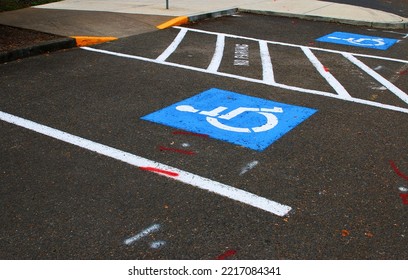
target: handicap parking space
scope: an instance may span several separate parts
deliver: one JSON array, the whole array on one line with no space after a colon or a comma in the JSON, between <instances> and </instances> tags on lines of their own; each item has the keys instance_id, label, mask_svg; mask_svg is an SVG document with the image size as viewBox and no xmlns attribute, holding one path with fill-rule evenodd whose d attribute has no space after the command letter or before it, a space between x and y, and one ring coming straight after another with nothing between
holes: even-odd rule
<instances>
[{"instance_id":1,"label":"handicap parking space","mask_svg":"<svg viewBox=\"0 0 408 280\"><path fill-rule=\"evenodd\" d=\"M2 152L9 159L2 163L2 180L6 187L3 208L11 214L2 219L11 226L1 232L3 245L8 248L11 256L28 247L29 254L21 254L21 259L31 255L52 258L214 259L228 250L235 250L232 259L311 259L406 258L406 207L399 195L406 181L400 174L404 174L408 160L403 152L406 148L408 108L404 98L407 90L403 75L394 81L388 76L383 80L355 61L356 57L371 69L377 61L383 61L393 69L401 69L406 63L394 60L383 60L373 57L345 56L337 49L332 53L311 46L279 41L269 38L252 36L220 27L216 33L217 20L187 27L173 28L123 39L90 48L72 50L1 65L2 87L1 111L11 115L2 115ZM256 134L273 132L284 123L282 131L266 140ZM350 65L359 71L354 79L347 80ZM370 81L385 89L376 97ZM224 19L231 24L240 17L231 17ZM14 188L19 196L9 197Z\"/></svg>"},{"instance_id":2,"label":"handicap parking space","mask_svg":"<svg viewBox=\"0 0 408 280\"><path fill-rule=\"evenodd\" d=\"M201 134L213 138L218 139L258 151L262 151L285 134L315 113L316 110L302 107L279 103L213 88L197 95L166 108L143 117L142 119Z\"/></svg>"},{"instance_id":3,"label":"handicap parking space","mask_svg":"<svg viewBox=\"0 0 408 280\"><path fill-rule=\"evenodd\" d=\"M330 43L347 45L356 47L369 48L379 50L386 50L391 47L398 42L398 39L385 38L381 37L373 36L369 36L361 34L350 33L344 32L334 32L324 36L317 39L317 41L322 42L326 42Z\"/></svg>"},{"instance_id":4,"label":"handicap parking space","mask_svg":"<svg viewBox=\"0 0 408 280\"><path fill-rule=\"evenodd\" d=\"M7 166L2 167L2 179L7 182L2 189L2 220L6 223L2 230L2 258L7 259L144 259L156 258L177 259L185 258L198 259L214 259L225 248L236 244L225 239L225 230L233 230L238 233L234 238L246 239L246 234L237 230L241 227L253 228L259 220L269 219L270 215L250 211L244 206L208 193L192 189L187 186L138 169L128 165L26 130L7 124L0 127L9 136L2 139L2 148L10 151ZM126 245L125 240L133 238L153 223L161 226L152 236L141 237ZM231 214L243 223L231 223ZM13 141L12 146L5 140ZM211 241L207 238L211 231Z\"/></svg>"}]
</instances>

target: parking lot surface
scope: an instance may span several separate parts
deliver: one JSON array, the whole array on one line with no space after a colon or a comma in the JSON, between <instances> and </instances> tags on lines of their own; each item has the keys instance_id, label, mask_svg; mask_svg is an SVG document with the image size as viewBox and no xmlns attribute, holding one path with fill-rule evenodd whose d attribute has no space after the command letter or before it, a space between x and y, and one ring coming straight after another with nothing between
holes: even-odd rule
<instances>
[{"instance_id":1,"label":"parking lot surface","mask_svg":"<svg viewBox=\"0 0 408 280\"><path fill-rule=\"evenodd\" d=\"M236 15L138 35L99 45L57 52L0 65L2 97L0 101L1 159L0 166L2 227L0 231L1 257L7 259L214 259L226 252L233 252L228 259L408 259L407 218L408 158L407 154L408 122L408 34L397 30L390 31L240 13ZM338 37L334 31L373 37ZM387 49L380 49L388 38L396 40ZM330 35L335 43L317 39Z\"/></svg>"}]
</instances>

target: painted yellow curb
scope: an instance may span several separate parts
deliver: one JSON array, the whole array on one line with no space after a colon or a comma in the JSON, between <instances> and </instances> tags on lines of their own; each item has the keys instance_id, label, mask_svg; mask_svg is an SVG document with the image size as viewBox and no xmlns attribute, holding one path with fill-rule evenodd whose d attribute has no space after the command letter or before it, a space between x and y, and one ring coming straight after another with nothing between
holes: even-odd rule
<instances>
[{"instance_id":1,"label":"painted yellow curb","mask_svg":"<svg viewBox=\"0 0 408 280\"><path fill-rule=\"evenodd\" d=\"M172 19L157 26L155 26L159 29L164 29L168 28L172 26L175 26L185 24L189 22L189 18L186 16L181 16Z\"/></svg>"},{"instance_id":2,"label":"painted yellow curb","mask_svg":"<svg viewBox=\"0 0 408 280\"><path fill-rule=\"evenodd\" d=\"M113 37L104 37L86 36L71 36L72 39L73 37L76 41L76 45L79 47L93 45L116 40L119 38Z\"/></svg>"}]
</instances>

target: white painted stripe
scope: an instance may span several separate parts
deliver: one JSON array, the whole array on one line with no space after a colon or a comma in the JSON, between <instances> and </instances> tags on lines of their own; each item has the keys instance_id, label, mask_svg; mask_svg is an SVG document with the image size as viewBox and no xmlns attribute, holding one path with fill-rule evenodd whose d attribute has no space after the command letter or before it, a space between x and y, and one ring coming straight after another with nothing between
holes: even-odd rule
<instances>
[{"instance_id":1,"label":"white painted stripe","mask_svg":"<svg viewBox=\"0 0 408 280\"><path fill-rule=\"evenodd\" d=\"M392 92L396 95L406 103L408 104L408 95L389 81L376 72L359 60L352 55L351 54L343 53L343 56L353 63L368 74L375 79Z\"/></svg>"},{"instance_id":2,"label":"white painted stripe","mask_svg":"<svg viewBox=\"0 0 408 280\"><path fill-rule=\"evenodd\" d=\"M168 64L168 62L164 61L158 61L157 59L153 59L139 56L132 55L121 53L109 51L101 49L99 49L88 47L81 47L81 49L89 51L94 52L121 57L126 58L139 60L149 62L161 64Z\"/></svg>"},{"instance_id":3,"label":"white painted stripe","mask_svg":"<svg viewBox=\"0 0 408 280\"><path fill-rule=\"evenodd\" d=\"M346 90L340 83L331 73L327 72L323 65L322 64L308 47L301 47L302 50L310 61L320 74L332 87L339 95L343 97L344 100L349 100L353 98L350 95Z\"/></svg>"},{"instance_id":4,"label":"white painted stripe","mask_svg":"<svg viewBox=\"0 0 408 280\"><path fill-rule=\"evenodd\" d=\"M218 70L222 60L224 51L225 41L225 36L221 35L218 35L217 38L215 51L210 64L209 65L207 69L208 72L212 73L216 73Z\"/></svg>"},{"instance_id":5,"label":"white painted stripe","mask_svg":"<svg viewBox=\"0 0 408 280\"><path fill-rule=\"evenodd\" d=\"M190 70L204 73L213 74L220 76L241 80L261 84L265 84L264 80L255 79L222 72L210 73L205 69L184 65L168 62L159 62L154 59L147 58L138 56L130 55L109 51L87 47L82 47L81 49L94 52L126 58L138 60L148 62ZM327 92L302 88L298 87L281 84L276 82L269 85L284 89L300 92L307 93L339 99L372 106L380 108L385 109L396 111L404 113L408 113L408 109L391 105L384 104L367 100L360 99L358 98L344 99L343 96Z\"/></svg>"},{"instance_id":6,"label":"white painted stripe","mask_svg":"<svg viewBox=\"0 0 408 280\"><path fill-rule=\"evenodd\" d=\"M351 101L351 102L363 104L379 108L386 109L390 110L404 113L408 113L408 109L391 105L385 104L380 103L368 100L356 98L352 98L352 99L346 101ZM339 99L341 99L340 97Z\"/></svg>"},{"instance_id":7,"label":"white painted stripe","mask_svg":"<svg viewBox=\"0 0 408 280\"><path fill-rule=\"evenodd\" d=\"M162 62L166 61L171 54L175 51L181 42L184 38L188 30L186 29L182 29L178 34L174 40L168 47L156 60Z\"/></svg>"},{"instance_id":8,"label":"white painted stripe","mask_svg":"<svg viewBox=\"0 0 408 280\"><path fill-rule=\"evenodd\" d=\"M219 72L213 73L210 72L206 69L185 65L165 61L161 62L154 59L114 52L105 50L92 48L88 47L81 47L81 49L94 52L110 55L126 58L133 59L165 65L200 72L211 74L215 74L220 76L232 78L241 80L255 83L266 84L263 80L246 77L232 74L228 73ZM273 86L300 92L309 93L336 98L337 94L321 91L301 88L299 87L285 85L277 83L274 83Z\"/></svg>"},{"instance_id":9,"label":"white painted stripe","mask_svg":"<svg viewBox=\"0 0 408 280\"><path fill-rule=\"evenodd\" d=\"M382 31L384 32L396 34L403 35L405 35L401 38L405 39L408 38L408 33L404 33L392 31Z\"/></svg>"},{"instance_id":10,"label":"white painted stripe","mask_svg":"<svg viewBox=\"0 0 408 280\"><path fill-rule=\"evenodd\" d=\"M399 187L398 189L402 192L408 192L408 188L404 187Z\"/></svg>"},{"instance_id":11,"label":"white painted stripe","mask_svg":"<svg viewBox=\"0 0 408 280\"><path fill-rule=\"evenodd\" d=\"M275 82L273 68L269 51L267 42L262 40L260 42L259 40L260 54L262 63L263 77L263 81L268 84L274 84Z\"/></svg>"},{"instance_id":12,"label":"white painted stripe","mask_svg":"<svg viewBox=\"0 0 408 280\"><path fill-rule=\"evenodd\" d=\"M241 176L249 171L258 165L259 163L259 162L255 160L249 163L244 167L242 169L239 175Z\"/></svg>"},{"instance_id":13,"label":"white painted stripe","mask_svg":"<svg viewBox=\"0 0 408 280\"><path fill-rule=\"evenodd\" d=\"M369 58L378 59L383 60L396 62L403 63L408 63L408 60L399 59L393 58L385 57L370 55L355 53L342 52L338 51L330 50L321 49L324 51L329 52L336 53L340 54L347 53L354 56ZM318 51L318 48L314 48L317 49Z\"/></svg>"},{"instance_id":14,"label":"white painted stripe","mask_svg":"<svg viewBox=\"0 0 408 280\"><path fill-rule=\"evenodd\" d=\"M220 33L202 30L183 27L175 26L172 28L179 29L186 29L189 31L200 33L216 35L221 34L227 37L231 38L235 38L249 40L258 42L260 40L259 39L248 37L224 33ZM317 50L327 52L340 54L347 53L349 52L338 51L338 50L329 49L314 47L309 47L307 46L288 43L273 41L266 40L267 43L272 44L285 46L292 47L307 47L313 50ZM383 60L399 62L404 63L408 63L408 60L399 59L387 57L378 56L370 55L355 53L349 53L355 56L356 56L379 59Z\"/></svg>"},{"instance_id":15,"label":"white painted stripe","mask_svg":"<svg viewBox=\"0 0 408 280\"><path fill-rule=\"evenodd\" d=\"M134 236L127 239L123 242L127 245L130 245L135 242L145 237L154 232L156 232L160 229L160 225L158 224L154 224L150 226Z\"/></svg>"},{"instance_id":16,"label":"white painted stripe","mask_svg":"<svg viewBox=\"0 0 408 280\"><path fill-rule=\"evenodd\" d=\"M160 249L160 248L165 246L168 243L165 241L155 241L151 243L150 244L150 248L155 249Z\"/></svg>"},{"instance_id":17,"label":"white painted stripe","mask_svg":"<svg viewBox=\"0 0 408 280\"><path fill-rule=\"evenodd\" d=\"M179 176L173 176L163 173L155 173L163 176L194 186L246 204L280 216L284 216L289 213L291 207L267 199L237 188L214 181L210 179L206 178L163 164L117 149L89 140L25 119L0 111L0 119L4 121L39 133L62 141L106 156L132 165L138 167L150 167L176 173Z\"/></svg>"}]
</instances>

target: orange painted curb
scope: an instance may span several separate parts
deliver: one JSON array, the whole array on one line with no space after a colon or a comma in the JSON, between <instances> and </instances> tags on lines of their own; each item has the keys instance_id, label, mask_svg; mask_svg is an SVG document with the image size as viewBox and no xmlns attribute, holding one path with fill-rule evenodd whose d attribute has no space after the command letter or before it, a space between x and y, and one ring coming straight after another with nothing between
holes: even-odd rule
<instances>
[{"instance_id":1,"label":"orange painted curb","mask_svg":"<svg viewBox=\"0 0 408 280\"><path fill-rule=\"evenodd\" d=\"M76 45L79 47L93 45L116 40L119 38L113 37L104 37L86 36L71 36L72 39L73 37L76 41Z\"/></svg>"},{"instance_id":2,"label":"orange painted curb","mask_svg":"<svg viewBox=\"0 0 408 280\"><path fill-rule=\"evenodd\" d=\"M157 26L155 26L159 29L164 29L168 28L172 26L176 26L188 23L189 22L189 18L186 16L180 16L163 23Z\"/></svg>"}]
</instances>

